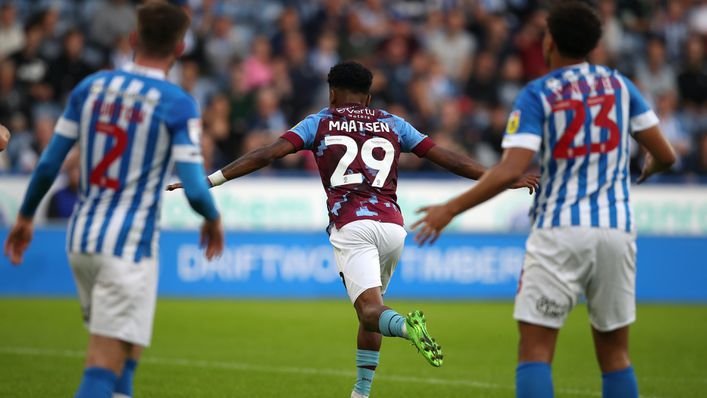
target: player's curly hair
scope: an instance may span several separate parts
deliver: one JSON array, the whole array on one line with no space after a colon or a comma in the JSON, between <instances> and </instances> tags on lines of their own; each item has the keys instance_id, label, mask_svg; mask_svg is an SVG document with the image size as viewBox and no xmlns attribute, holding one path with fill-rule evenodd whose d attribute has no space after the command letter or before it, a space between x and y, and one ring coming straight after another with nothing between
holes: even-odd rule
<instances>
[{"instance_id":1,"label":"player's curly hair","mask_svg":"<svg viewBox=\"0 0 707 398\"><path fill-rule=\"evenodd\" d=\"M359 63L352 61L346 61L337 64L331 68L328 74L327 79L330 88L348 90L355 93L368 94L372 83L372 72Z\"/></svg>"},{"instance_id":2,"label":"player's curly hair","mask_svg":"<svg viewBox=\"0 0 707 398\"><path fill-rule=\"evenodd\" d=\"M558 1L550 10L547 21L548 29L557 48L560 54L567 57L576 58L584 58L595 48L602 35L602 22L597 12L589 5L580 1L573 0L571 1Z\"/></svg>"}]
</instances>

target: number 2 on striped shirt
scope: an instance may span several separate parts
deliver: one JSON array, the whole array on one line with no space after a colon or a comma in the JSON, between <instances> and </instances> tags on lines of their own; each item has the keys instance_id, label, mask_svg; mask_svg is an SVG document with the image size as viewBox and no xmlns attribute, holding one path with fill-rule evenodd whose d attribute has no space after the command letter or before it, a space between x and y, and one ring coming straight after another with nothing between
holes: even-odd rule
<instances>
[{"instance_id":1,"label":"number 2 on striped shirt","mask_svg":"<svg viewBox=\"0 0 707 398\"><path fill-rule=\"evenodd\" d=\"M570 110L574 112L574 116L561 138L557 142L553 151L553 157L557 159L563 159L587 156L587 152L592 153L607 153L618 147L620 140L620 133L617 124L607 116L615 104L615 96L610 94L586 98L586 103L589 108L600 105L600 109L592 123L598 127L608 129L609 135L607 140L597 143L593 142L587 145L572 147L575 137L584 125L586 116L585 106L583 101L570 99L561 101L554 104L552 110L554 112Z\"/></svg>"},{"instance_id":2,"label":"number 2 on striped shirt","mask_svg":"<svg viewBox=\"0 0 707 398\"><path fill-rule=\"evenodd\" d=\"M106 154L104 158L97 164L90 174L89 182L93 185L114 190L120 189L120 180L108 177L106 174L109 168L123 153L127 147L128 135L124 130L117 126L101 122L97 122L95 132L107 135L114 138L115 144Z\"/></svg>"}]
</instances>

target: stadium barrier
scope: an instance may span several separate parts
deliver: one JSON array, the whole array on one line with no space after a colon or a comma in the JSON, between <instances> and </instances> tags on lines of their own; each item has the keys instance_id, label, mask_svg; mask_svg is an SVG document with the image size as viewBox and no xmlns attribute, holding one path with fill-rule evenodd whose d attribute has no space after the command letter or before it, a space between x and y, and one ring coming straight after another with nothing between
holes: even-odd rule
<instances>
[{"instance_id":1,"label":"stadium barrier","mask_svg":"<svg viewBox=\"0 0 707 398\"><path fill-rule=\"evenodd\" d=\"M161 296L252 298L297 298L346 297L333 257L325 232L228 232L227 238L228 245L223 256L214 262L206 262L197 243L198 235L192 231L164 231L161 238L160 259L160 292ZM434 246L421 248L414 245L410 236L399 267L388 290L388 296L397 298L452 299L513 299L524 254L525 235L452 233L443 236ZM707 242L706 237L659 237L645 236L638 239L637 297L642 301L707 303L707 270L703 255ZM11 267L5 257L0 262L0 296L70 296L76 294L65 253L65 230L61 228L39 228L21 267ZM0 229L0 239L4 241L8 229Z\"/></svg>"},{"instance_id":2,"label":"stadium barrier","mask_svg":"<svg viewBox=\"0 0 707 398\"><path fill-rule=\"evenodd\" d=\"M221 212L224 225L227 229L249 230L306 231L319 232L328 224L324 193L318 177L264 177L241 178L211 191ZM631 187L631 196L638 233L658 235L707 235L707 185L647 185ZM524 189L508 191L455 219L447 230L463 232L495 232L499 233L527 231L529 227L528 211L534 198ZM442 202L469 188L474 182L456 178L401 178L399 180L398 194L399 202L407 222L417 219L415 212L421 206ZM190 209L183 192L170 192L163 195L162 226L166 229L191 229L200 227L201 219ZM28 177L0 177L0 225L13 219L17 212L28 183ZM40 207L38 220L41 224L44 210ZM61 180L53 188L63 185Z\"/></svg>"}]
</instances>

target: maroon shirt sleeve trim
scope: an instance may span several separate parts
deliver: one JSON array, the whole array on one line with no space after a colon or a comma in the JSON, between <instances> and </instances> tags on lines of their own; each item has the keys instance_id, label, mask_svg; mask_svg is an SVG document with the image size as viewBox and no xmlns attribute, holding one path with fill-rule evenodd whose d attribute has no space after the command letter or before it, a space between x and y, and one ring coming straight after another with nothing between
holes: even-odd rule
<instances>
[{"instance_id":1,"label":"maroon shirt sleeve trim","mask_svg":"<svg viewBox=\"0 0 707 398\"><path fill-rule=\"evenodd\" d=\"M297 151L301 150L304 146L304 142L301 137L297 134L291 131L287 131L280 137L288 141L294 145Z\"/></svg>"},{"instance_id":2,"label":"maroon shirt sleeve trim","mask_svg":"<svg viewBox=\"0 0 707 398\"><path fill-rule=\"evenodd\" d=\"M436 145L429 137L426 137L421 141L410 151L419 157L424 157L428 151Z\"/></svg>"}]
</instances>

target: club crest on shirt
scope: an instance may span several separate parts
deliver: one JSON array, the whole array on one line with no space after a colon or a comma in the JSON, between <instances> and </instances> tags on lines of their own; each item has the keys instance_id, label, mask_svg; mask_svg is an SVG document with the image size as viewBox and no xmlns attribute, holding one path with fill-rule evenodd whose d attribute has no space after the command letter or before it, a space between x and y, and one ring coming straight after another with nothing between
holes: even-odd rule
<instances>
[{"instance_id":1,"label":"club crest on shirt","mask_svg":"<svg viewBox=\"0 0 707 398\"><path fill-rule=\"evenodd\" d=\"M202 130L202 124L200 118L194 118L188 120L188 131L189 137L191 141L194 145L200 145Z\"/></svg>"},{"instance_id":2,"label":"club crest on shirt","mask_svg":"<svg viewBox=\"0 0 707 398\"><path fill-rule=\"evenodd\" d=\"M519 127L521 111L519 110L514 110L510 115L508 121L506 129L507 134L512 134L516 133Z\"/></svg>"}]
</instances>

